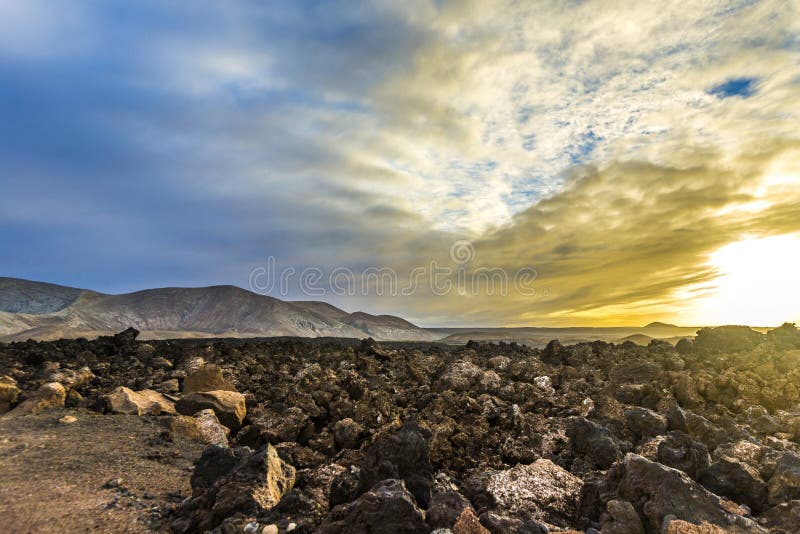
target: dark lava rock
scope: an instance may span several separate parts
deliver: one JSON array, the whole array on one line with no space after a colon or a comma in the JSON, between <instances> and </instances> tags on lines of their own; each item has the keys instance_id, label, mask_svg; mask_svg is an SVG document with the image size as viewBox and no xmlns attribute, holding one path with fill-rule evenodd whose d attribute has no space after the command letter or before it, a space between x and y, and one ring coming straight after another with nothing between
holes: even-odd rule
<instances>
[{"instance_id":1,"label":"dark lava rock","mask_svg":"<svg viewBox=\"0 0 800 534\"><path fill-rule=\"evenodd\" d=\"M281 499L295 484L295 469L281 460L277 452L270 444L254 453L245 448L226 454L217 446L212 446L210 452L203 454L197 465L200 473L193 477L194 498L184 504L179 512L180 518L173 523L173 529L184 532L199 530L204 531L215 527L226 518L237 513L250 514L268 511L277 506ZM235 465L230 465L235 459Z\"/></svg>"},{"instance_id":2,"label":"dark lava rock","mask_svg":"<svg viewBox=\"0 0 800 534\"><path fill-rule=\"evenodd\" d=\"M333 509L320 527L320 534L354 534L387 532L402 534L427 534L431 530L425 522L423 512L417 506L413 497L406 488L402 480L390 479L378 482L368 491L348 505L338 506Z\"/></svg>"},{"instance_id":3,"label":"dark lava rock","mask_svg":"<svg viewBox=\"0 0 800 534\"><path fill-rule=\"evenodd\" d=\"M772 476L769 481L768 492L769 503L773 506L785 501L800 499L800 456L793 453L785 453L778 459Z\"/></svg>"},{"instance_id":4,"label":"dark lava rock","mask_svg":"<svg viewBox=\"0 0 800 534\"><path fill-rule=\"evenodd\" d=\"M725 326L714 328L704 328L698 331L694 344L696 350L704 352L739 352L753 349L762 343L765 339L765 335L746 326Z\"/></svg>"},{"instance_id":5,"label":"dark lava rock","mask_svg":"<svg viewBox=\"0 0 800 534\"><path fill-rule=\"evenodd\" d=\"M624 414L628 428L635 434L638 439L656 436L666 433L667 427L667 419L647 408L637 407L626 410Z\"/></svg>"},{"instance_id":6,"label":"dark lava rock","mask_svg":"<svg viewBox=\"0 0 800 534\"><path fill-rule=\"evenodd\" d=\"M728 532L741 533L762 532L753 520L728 512L720 498L706 490L683 473L634 454L629 454L609 472L609 479L619 481L616 492L620 498L633 504L643 521L645 528L648 532L659 532L666 517L670 516L698 524L705 522L721 527Z\"/></svg>"},{"instance_id":7,"label":"dark lava rock","mask_svg":"<svg viewBox=\"0 0 800 534\"><path fill-rule=\"evenodd\" d=\"M710 466L710 458L707 447L702 443L692 439L688 434L680 431L670 431L658 445L656 458L659 463L682 471L696 481L701 473Z\"/></svg>"},{"instance_id":8,"label":"dark lava rock","mask_svg":"<svg viewBox=\"0 0 800 534\"><path fill-rule=\"evenodd\" d=\"M607 429L585 418L580 417L571 420L567 428L566 433L570 440L572 452L576 456L587 456L595 466L601 469L606 469L622 456L617 442Z\"/></svg>"},{"instance_id":9,"label":"dark lava rock","mask_svg":"<svg viewBox=\"0 0 800 534\"><path fill-rule=\"evenodd\" d=\"M767 486L756 469L734 458L724 457L715 462L699 476L698 481L709 490L721 496L725 496L738 503L747 505L756 514L760 513L766 508L767 494Z\"/></svg>"},{"instance_id":10,"label":"dark lava rock","mask_svg":"<svg viewBox=\"0 0 800 534\"><path fill-rule=\"evenodd\" d=\"M417 503L424 508L428 506L430 499L433 472L430 460L429 445L430 433L413 421L405 423L398 431L380 438L367 448L361 468L361 489L370 488L378 481L388 479L398 479L403 480L408 490L415 498Z\"/></svg>"},{"instance_id":11,"label":"dark lava rock","mask_svg":"<svg viewBox=\"0 0 800 534\"><path fill-rule=\"evenodd\" d=\"M557 340L551 340L542 352L541 358L543 362L553 365L560 365L565 362L567 355L565 347Z\"/></svg>"}]
</instances>

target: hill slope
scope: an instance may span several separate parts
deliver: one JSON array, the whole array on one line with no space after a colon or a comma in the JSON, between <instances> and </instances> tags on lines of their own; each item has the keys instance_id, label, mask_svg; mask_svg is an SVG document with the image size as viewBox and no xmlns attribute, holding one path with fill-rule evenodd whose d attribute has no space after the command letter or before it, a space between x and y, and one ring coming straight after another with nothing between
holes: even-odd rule
<instances>
[{"instance_id":1,"label":"hill slope","mask_svg":"<svg viewBox=\"0 0 800 534\"><path fill-rule=\"evenodd\" d=\"M162 288L115 295L19 279L0 277L0 339L8 341L29 339L54 339L62 337L91 337L117 332L131 326L141 331L143 338L291 336L316 337L326 336L363 338L369 336L382 340L431 340L440 337L399 318L390 316L375 316L361 312L350 314L324 302L288 302L275 298L256 294L234 286L215 286L199 288Z\"/></svg>"}]
</instances>

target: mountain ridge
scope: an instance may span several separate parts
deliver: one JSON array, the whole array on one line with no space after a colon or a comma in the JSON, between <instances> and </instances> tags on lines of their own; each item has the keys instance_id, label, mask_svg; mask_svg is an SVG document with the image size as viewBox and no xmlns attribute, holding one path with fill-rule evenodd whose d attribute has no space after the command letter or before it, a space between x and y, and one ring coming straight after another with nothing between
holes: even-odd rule
<instances>
[{"instance_id":1,"label":"mountain ridge","mask_svg":"<svg viewBox=\"0 0 800 534\"><path fill-rule=\"evenodd\" d=\"M117 332L131 326L141 331L143 338L160 339L167 337L266 337L274 336L331 337L373 337L380 340L434 340L439 336L398 317L373 315L363 312L350 313L320 301L286 301L229 285L184 288L176 287L155 288L120 294L109 294L43 282L0 276L0 340L13 341L28 339L54 339L62 337L91 337Z\"/></svg>"}]
</instances>

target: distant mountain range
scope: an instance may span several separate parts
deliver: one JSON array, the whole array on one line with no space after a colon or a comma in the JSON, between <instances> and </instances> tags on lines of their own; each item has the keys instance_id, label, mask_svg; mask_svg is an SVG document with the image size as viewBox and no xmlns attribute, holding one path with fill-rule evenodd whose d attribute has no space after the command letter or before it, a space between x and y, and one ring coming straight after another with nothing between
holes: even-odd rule
<instances>
[{"instance_id":1,"label":"distant mountain range","mask_svg":"<svg viewBox=\"0 0 800 534\"><path fill-rule=\"evenodd\" d=\"M228 285L196 288L162 288L115 295L46 283L0 276L0 342L84 337L89 338L116 333L130 327L140 330L142 339L196 338L203 337L267 337L276 336L373 338L380 341L440 341L450 344L463 344L470 340L493 342L517 342L540 348L553 338L569 343L599 340L617 343L629 340L644 346L652 339L664 339L674 343L682 337L693 337L699 327L682 327L664 323L652 323L644 327L564 328L523 327L517 328L421 328L399 317L388 315L373 315L362 312L349 313L325 302L315 301L285 301Z\"/></svg>"},{"instance_id":2,"label":"distant mountain range","mask_svg":"<svg viewBox=\"0 0 800 534\"><path fill-rule=\"evenodd\" d=\"M373 338L386 341L395 340L422 341L439 339L443 336L418 327L402 318L385 315L372 315L363 312L349 313L324 302L308 301L291 302L257 294L234 286L216 286L197 288L161 288L116 295L40 282L4 277L0 277L0 340L7 341L85 337L89 338L114 333L132 326L142 332L142 338L151 339L198 337L240 337L271 336L336 337Z\"/></svg>"}]
</instances>

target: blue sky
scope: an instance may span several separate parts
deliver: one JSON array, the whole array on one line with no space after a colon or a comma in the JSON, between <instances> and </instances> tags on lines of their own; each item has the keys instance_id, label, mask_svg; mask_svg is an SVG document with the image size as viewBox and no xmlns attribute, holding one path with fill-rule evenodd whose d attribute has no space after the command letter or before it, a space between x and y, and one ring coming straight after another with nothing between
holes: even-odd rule
<instances>
[{"instance_id":1,"label":"blue sky","mask_svg":"<svg viewBox=\"0 0 800 534\"><path fill-rule=\"evenodd\" d=\"M504 262L508 253L495 246L496 236L529 235L531 209L588 183L580 177L637 161L669 169L724 166L738 158L758 159L751 150L768 131L774 146L788 146L796 140L798 34L796 2L754 2L643 4L626 8L607 2L529 4L509 1L409 2L85 1L23 0L2 3L0 13L0 274L117 292L167 285L247 284L250 271L272 255L284 266L390 266L401 270L424 261L456 238L482 243L485 261ZM555 317L584 309L565 295L582 295L584 271L572 271L576 260L551 266L547 249L528 242L516 256L557 274L565 296L560 302L521 302L509 312L511 319L531 307ZM345 307L404 313L422 322L447 322L454 304L418 298L414 302L338 301ZM695 273L703 270L704 255L741 234L727 227L694 250ZM640 190L634 178L598 216L607 217L627 197L666 194L659 185ZM764 172L724 190L731 200L753 191ZM558 221L559 240L581 239L572 221ZM673 287L649 289L663 301L687 283L680 278ZM581 258L593 257L595 247L561 245ZM476 322L493 317L495 304L485 303ZM755 232L771 233L774 221Z\"/></svg>"}]
</instances>

